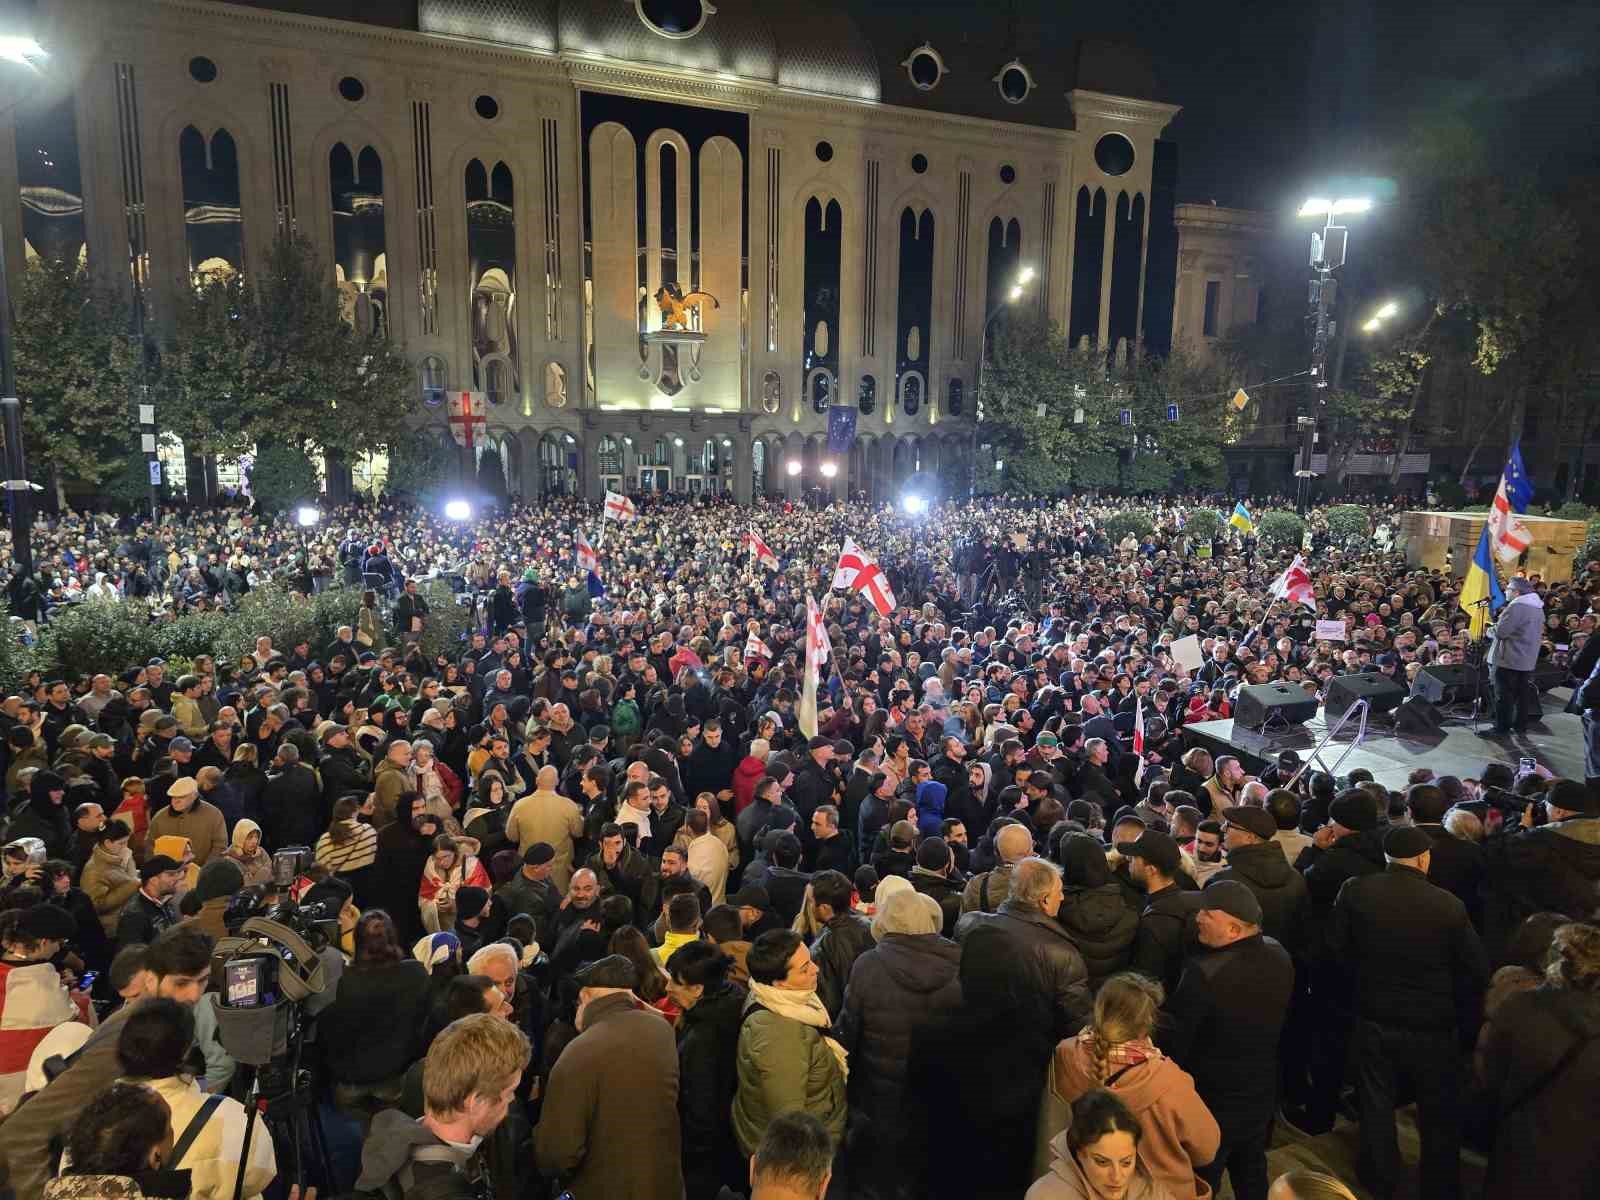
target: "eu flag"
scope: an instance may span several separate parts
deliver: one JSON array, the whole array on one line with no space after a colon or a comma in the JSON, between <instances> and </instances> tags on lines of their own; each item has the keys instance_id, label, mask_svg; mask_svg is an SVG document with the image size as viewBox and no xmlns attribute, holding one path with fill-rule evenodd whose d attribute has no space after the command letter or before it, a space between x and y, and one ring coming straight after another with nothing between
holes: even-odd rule
<instances>
[{"instance_id":1,"label":"eu flag","mask_svg":"<svg viewBox=\"0 0 1600 1200\"><path fill-rule=\"evenodd\" d=\"M850 450L856 434L857 410L852 406L834 404L829 408L828 431L828 443L829 451L836 454L843 454Z\"/></svg>"}]
</instances>

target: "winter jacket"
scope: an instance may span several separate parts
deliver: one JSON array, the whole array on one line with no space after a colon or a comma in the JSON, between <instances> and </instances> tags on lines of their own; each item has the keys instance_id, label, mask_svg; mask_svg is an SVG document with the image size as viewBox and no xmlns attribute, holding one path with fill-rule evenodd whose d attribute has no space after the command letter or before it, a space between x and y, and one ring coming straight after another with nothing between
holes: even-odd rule
<instances>
[{"instance_id":1,"label":"winter jacket","mask_svg":"<svg viewBox=\"0 0 1600 1200\"><path fill-rule=\"evenodd\" d=\"M1101 981L1128 966L1140 921L1123 900L1120 886L1113 880L1105 855L1097 840L1087 835L1072 835L1062 840L1060 852L1064 863L1064 897L1056 918L1081 953L1088 971L1091 990L1097 990Z\"/></svg>"},{"instance_id":2,"label":"winter jacket","mask_svg":"<svg viewBox=\"0 0 1600 1200\"><path fill-rule=\"evenodd\" d=\"M315 770L298 762L270 775L260 799L260 822L265 843L275 850L294 845L313 846L327 827L327 811L324 805L322 786Z\"/></svg>"},{"instance_id":3,"label":"winter jacket","mask_svg":"<svg viewBox=\"0 0 1600 1200\"><path fill-rule=\"evenodd\" d=\"M627 1197L631 1200L683 1200L684 1186L679 1108L679 1062L671 1025L627 992L594 999L583 1011L583 1030L562 1052L550 1074L535 1140L535 1159L541 1171L569 1178L571 1192L578 1197Z\"/></svg>"},{"instance_id":4,"label":"winter jacket","mask_svg":"<svg viewBox=\"0 0 1600 1200\"><path fill-rule=\"evenodd\" d=\"M515 844L520 856L536 843L545 842L553 848L555 856L552 861L551 882L564 893L574 871L575 843L584 837L583 815L576 803L561 794L551 791L535 791L518 800L511 808L505 824L505 836Z\"/></svg>"},{"instance_id":5,"label":"winter jacket","mask_svg":"<svg viewBox=\"0 0 1600 1200\"><path fill-rule=\"evenodd\" d=\"M1264 842L1228 851L1227 866L1207 879L1207 887L1220 880L1233 880L1244 884L1255 896L1263 909L1262 931L1279 942L1297 959L1305 952L1310 906L1309 892L1305 878L1288 863L1277 842Z\"/></svg>"},{"instance_id":6,"label":"winter jacket","mask_svg":"<svg viewBox=\"0 0 1600 1200\"><path fill-rule=\"evenodd\" d=\"M714 990L708 989L694 1005L684 1011L678 1022L679 1106L683 1156L689 1197L712 1196L721 1185L742 1182L745 1163L728 1120L738 1083L737 1056L741 1019L748 993L742 986L727 982Z\"/></svg>"},{"instance_id":7,"label":"winter jacket","mask_svg":"<svg viewBox=\"0 0 1600 1200\"><path fill-rule=\"evenodd\" d=\"M228 849L229 840L225 822L220 810L206 801L197 798L186 812L177 813L169 805L154 814L150 819L147 835L147 848L149 853L156 853L156 843L159 838L173 836L187 839L194 854L194 861L197 866L204 866L211 858L220 856Z\"/></svg>"},{"instance_id":8,"label":"winter jacket","mask_svg":"<svg viewBox=\"0 0 1600 1200\"><path fill-rule=\"evenodd\" d=\"M832 1018L837 1021L843 1006L846 988L855 962L874 945L871 923L862 917L848 912L834 916L819 934L809 950L818 968L817 993Z\"/></svg>"},{"instance_id":9,"label":"winter jacket","mask_svg":"<svg viewBox=\"0 0 1600 1200\"><path fill-rule=\"evenodd\" d=\"M378 829L395 820L397 816L398 798L402 793L413 789L414 785L409 769L401 767L386 757L376 767L373 774L373 791L375 795L374 824Z\"/></svg>"},{"instance_id":10,"label":"winter jacket","mask_svg":"<svg viewBox=\"0 0 1600 1200\"><path fill-rule=\"evenodd\" d=\"M140 878L130 850L124 848L120 854L111 852L109 844L102 844L93 851L83 869L80 885L93 904L107 935L114 937L122 910L140 887Z\"/></svg>"},{"instance_id":11,"label":"winter jacket","mask_svg":"<svg viewBox=\"0 0 1600 1200\"><path fill-rule=\"evenodd\" d=\"M752 996L746 1003L737 1048L738 1086L732 1110L732 1125L742 1153L753 1154L772 1118L798 1108L821 1121L837 1146L844 1136L847 1111L845 1076L820 1029L762 1008Z\"/></svg>"},{"instance_id":12,"label":"winter jacket","mask_svg":"<svg viewBox=\"0 0 1600 1200\"><path fill-rule=\"evenodd\" d=\"M1014 900L1006 900L995 913L972 912L964 915L957 927L958 940L965 947L978 940L1000 939L1014 957L1018 987L1029 994L1029 1008L1048 1024L1053 1041L1076 1034L1089 1017L1092 1006L1087 969L1083 957L1064 929L1041 910Z\"/></svg>"},{"instance_id":13,"label":"winter jacket","mask_svg":"<svg viewBox=\"0 0 1600 1200\"><path fill-rule=\"evenodd\" d=\"M1546 1197L1591 1195L1600 1165L1600 1141L1593 1136L1593 1098L1600 1093L1600 996L1546 985L1509 997L1490 1022L1484 1041L1483 1082L1493 1111L1497 1116L1484 1195L1500 1200L1542 1200ZM1580 1050L1557 1075L1549 1075L1562 1058L1579 1045Z\"/></svg>"},{"instance_id":14,"label":"winter jacket","mask_svg":"<svg viewBox=\"0 0 1600 1200\"><path fill-rule=\"evenodd\" d=\"M232 1200L242 1155L247 1111L238 1100L226 1096L202 1127L181 1161L172 1167L190 1172L191 1200ZM165 1099L171 1111L171 1125L175 1136L180 1136L208 1098L196 1081L186 1077L141 1080ZM260 1196L278 1173L273 1138L253 1136L251 1142L242 1195L248 1199Z\"/></svg>"},{"instance_id":15,"label":"winter jacket","mask_svg":"<svg viewBox=\"0 0 1600 1200\"><path fill-rule=\"evenodd\" d=\"M1356 1010L1361 1017L1388 1027L1422 1031L1477 1030L1478 1008L1489 977L1489 960L1460 900L1408 865L1390 864L1384 872L1348 881L1341 890L1333 911L1327 940L1331 963L1355 981Z\"/></svg>"},{"instance_id":16,"label":"winter jacket","mask_svg":"<svg viewBox=\"0 0 1600 1200\"><path fill-rule=\"evenodd\" d=\"M1497 954L1528 915L1540 911L1556 911L1578 920L1600 916L1600 817L1579 817L1487 840L1484 847L1486 876L1485 933L1492 954Z\"/></svg>"},{"instance_id":17,"label":"winter jacket","mask_svg":"<svg viewBox=\"0 0 1600 1200\"><path fill-rule=\"evenodd\" d=\"M735 771L739 761L736 748L724 737L717 747L711 747L703 741L698 742L683 767L683 781L687 796L691 800L702 791L717 793L731 788Z\"/></svg>"},{"instance_id":18,"label":"winter jacket","mask_svg":"<svg viewBox=\"0 0 1600 1200\"><path fill-rule=\"evenodd\" d=\"M734 815L741 814L753 799L755 787L765 775L766 762L757 758L746 756L738 762L734 769L731 786L734 796Z\"/></svg>"},{"instance_id":19,"label":"winter jacket","mask_svg":"<svg viewBox=\"0 0 1600 1200\"><path fill-rule=\"evenodd\" d=\"M856 960L837 1025L840 1040L849 1054L851 1066L848 1088L852 1111L863 1117L878 1154L898 1145L897 1159L908 1164L918 1160L914 1150L933 1128L936 1100L907 1091L909 1065L924 1052L923 1039L937 1036L961 1008L960 948L940 935L890 933Z\"/></svg>"},{"instance_id":20,"label":"winter jacket","mask_svg":"<svg viewBox=\"0 0 1600 1200\"><path fill-rule=\"evenodd\" d=\"M1130 963L1132 968L1161 983L1169 996L1176 989L1191 940L1193 918L1199 904L1199 892L1175 884L1149 896L1139 920Z\"/></svg>"},{"instance_id":21,"label":"winter jacket","mask_svg":"<svg viewBox=\"0 0 1600 1200\"><path fill-rule=\"evenodd\" d=\"M355 1184L358 1194L386 1194L385 1185L393 1183L402 1196L414 1195L426 1188L430 1200L475 1200L480 1193L475 1183L486 1174L487 1141L473 1151L442 1141L422 1122L395 1108L374 1115L370 1133L362 1148L361 1172ZM455 1151L442 1162L412 1160L415 1150Z\"/></svg>"},{"instance_id":22,"label":"winter jacket","mask_svg":"<svg viewBox=\"0 0 1600 1200\"><path fill-rule=\"evenodd\" d=\"M398 962L349 970L341 974L334 1001L318 1018L318 1041L323 1045L334 1082L357 1085L374 1084L398 1078L423 1051L423 1030L428 1021L430 1000L429 975L421 963L410 958ZM373 1020L381 1012L382 1021Z\"/></svg>"},{"instance_id":23,"label":"winter jacket","mask_svg":"<svg viewBox=\"0 0 1600 1200\"><path fill-rule=\"evenodd\" d=\"M1302 853L1295 866L1305 877L1310 900L1307 954L1318 962L1325 957L1327 927L1339 890L1347 879L1382 871L1385 865L1381 834L1376 831L1346 833L1325 850L1312 846Z\"/></svg>"},{"instance_id":24,"label":"winter jacket","mask_svg":"<svg viewBox=\"0 0 1600 1200\"><path fill-rule=\"evenodd\" d=\"M975 911L995 912L1003 902L1009 898L1012 864L1002 864L991 870L975 874L969 879L963 892L961 907L964 915Z\"/></svg>"},{"instance_id":25,"label":"winter jacket","mask_svg":"<svg viewBox=\"0 0 1600 1200\"><path fill-rule=\"evenodd\" d=\"M958 920L961 914L961 898L964 881L916 867L911 872L909 878L915 890L934 899L940 905L943 916L942 936L953 939Z\"/></svg>"},{"instance_id":26,"label":"winter jacket","mask_svg":"<svg viewBox=\"0 0 1600 1200\"><path fill-rule=\"evenodd\" d=\"M1217 1122L1196 1091L1193 1078L1169 1058L1159 1055L1124 1069L1113 1065L1110 1090L1128 1107L1140 1124L1142 1132L1138 1157L1156 1181L1180 1200L1205 1200L1211 1189L1194 1172L1212 1161L1220 1145L1220 1131ZM1086 1035L1060 1042L1054 1055L1052 1081L1057 1096L1069 1105L1089 1090L1107 1085L1097 1077L1091 1044Z\"/></svg>"},{"instance_id":27,"label":"winter jacket","mask_svg":"<svg viewBox=\"0 0 1600 1200\"><path fill-rule=\"evenodd\" d=\"M1055 1136L1050 1142L1053 1158L1050 1172L1036 1181L1027 1191L1025 1200L1095 1200L1100 1194L1090 1183L1067 1145L1067 1136L1064 1131ZM1181 1200L1151 1176L1150 1170L1145 1163L1141 1149L1136 1171L1123 1194L1123 1200Z\"/></svg>"}]
</instances>

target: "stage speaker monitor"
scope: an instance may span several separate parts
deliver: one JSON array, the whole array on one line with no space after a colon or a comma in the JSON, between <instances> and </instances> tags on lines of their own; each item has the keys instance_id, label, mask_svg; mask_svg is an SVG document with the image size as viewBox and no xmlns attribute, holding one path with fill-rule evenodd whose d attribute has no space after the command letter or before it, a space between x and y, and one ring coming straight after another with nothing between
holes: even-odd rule
<instances>
[{"instance_id":1,"label":"stage speaker monitor","mask_svg":"<svg viewBox=\"0 0 1600 1200\"><path fill-rule=\"evenodd\" d=\"M1423 666L1413 682L1412 694L1434 704L1454 703L1475 698L1478 690L1478 673L1474 668L1461 664L1444 666L1436 665Z\"/></svg>"},{"instance_id":2,"label":"stage speaker monitor","mask_svg":"<svg viewBox=\"0 0 1600 1200\"><path fill-rule=\"evenodd\" d=\"M1400 705L1395 711L1395 727L1397 734L1418 737L1438 737L1444 733L1441 714L1433 703L1419 696L1413 696Z\"/></svg>"},{"instance_id":3,"label":"stage speaker monitor","mask_svg":"<svg viewBox=\"0 0 1600 1200\"><path fill-rule=\"evenodd\" d=\"M1236 727L1259 730L1268 724L1300 724L1316 716L1317 704L1316 698L1297 685L1279 683L1268 683L1242 687L1238 692L1233 711L1233 719Z\"/></svg>"},{"instance_id":4,"label":"stage speaker monitor","mask_svg":"<svg viewBox=\"0 0 1600 1200\"><path fill-rule=\"evenodd\" d=\"M1325 698L1325 710L1330 721L1339 719L1358 699L1367 699L1371 715L1385 713L1398 707L1406 697L1406 689L1402 684L1380 672L1365 672L1335 677L1329 681Z\"/></svg>"}]
</instances>

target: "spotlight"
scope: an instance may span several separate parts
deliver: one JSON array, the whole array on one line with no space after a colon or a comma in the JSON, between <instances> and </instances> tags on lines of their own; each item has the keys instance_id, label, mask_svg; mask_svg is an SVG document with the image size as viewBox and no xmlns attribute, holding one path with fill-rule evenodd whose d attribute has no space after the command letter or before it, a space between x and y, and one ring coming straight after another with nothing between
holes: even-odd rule
<instances>
[{"instance_id":1,"label":"spotlight","mask_svg":"<svg viewBox=\"0 0 1600 1200\"><path fill-rule=\"evenodd\" d=\"M820 466L820 471L823 476L830 479L836 477L838 470L837 464L830 460L822 462Z\"/></svg>"},{"instance_id":2,"label":"spotlight","mask_svg":"<svg viewBox=\"0 0 1600 1200\"><path fill-rule=\"evenodd\" d=\"M318 508L308 505L298 507L296 514L298 524L302 527L308 527L315 526L320 520L321 515Z\"/></svg>"},{"instance_id":3,"label":"spotlight","mask_svg":"<svg viewBox=\"0 0 1600 1200\"><path fill-rule=\"evenodd\" d=\"M472 506L468 501L461 499L455 499L446 502L444 509L445 516L452 521L466 521L472 518Z\"/></svg>"},{"instance_id":4,"label":"spotlight","mask_svg":"<svg viewBox=\"0 0 1600 1200\"><path fill-rule=\"evenodd\" d=\"M925 514L928 509L928 501L925 496L915 493L908 493L902 497L902 507L906 514L913 516L919 516Z\"/></svg>"},{"instance_id":5,"label":"spotlight","mask_svg":"<svg viewBox=\"0 0 1600 1200\"><path fill-rule=\"evenodd\" d=\"M684 443L682 437L674 437L674 447L682 447Z\"/></svg>"},{"instance_id":6,"label":"spotlight","mask_svg":"<svg viewBox=\"0 0 1600 1200\"><path fill-rule=\"evenodd\" d=\"M796 476L800 474L803 468L800 460L792 458L787 462L785 470L790 476Z\"/></svg>"}]
</instances>

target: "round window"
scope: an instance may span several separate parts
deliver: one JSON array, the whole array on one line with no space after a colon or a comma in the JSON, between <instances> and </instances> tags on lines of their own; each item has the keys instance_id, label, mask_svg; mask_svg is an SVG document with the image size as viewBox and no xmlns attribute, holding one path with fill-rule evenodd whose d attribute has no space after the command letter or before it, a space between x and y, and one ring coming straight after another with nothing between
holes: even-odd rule
<instances>
[{"instance_id":1,"label":"round window","mask_svg":"<svg viewBox=\"0 0 1600 1200\"><path fill-rule=\"evenodd\" d=\"M1028 97L1034 85L1030 72L1020 61L1014 60L1001 68L995 79L1002 99L1011 104L1020 104Z\"/></svg>"},{"instance_id":2,"label":"round window","mask_svg":"<svg viewBox=\"0 0 1600 1200\"><path fill-rule=\"evenodd\" d=\"M1013 165L1008 163L1001 166L999 170L999 178L1003 184L1009 185L1015 182L1016 176L1016 170Z\"/></svg>"},{"instance_id":3,"label":"round window","mask_svg":"<svg viewBox=\"0 0 1600 1200\"><path fill-rule=\"evenodd\" d=\"M815 149L815 153L818 160L825 163L830 162L834 155L834 151L832 145L828 141L824 140L817 143Z\"/></svg>"},{"instance_id":4,"label":"round window","mask_svg":"<svg viewBox=\"0 0 1600 1200\"><path fill-rule=\"evenodd\" d=\"M925 155L918 153L911 158L911 167L914 172L920 175L926 172L928 168L928 161Z\"/></svg>"},{"instance_id":5,"label":"round window","mask_svg":"<svg viewBox=\"0 0 1600 1200\"><path fill-rule=\"evenodd\" d=\"M1106 133L1096 143L1094 149L1094 160L1101 171L1110 176L1120 176L1128 172L1135 163L1135 148L1128 138L1119 133Z\"/></svg>"},{"instance_id":6,"label":"round window","mask_svg":"<svg viewBox=\"0 0 1600 1200\"><path fill-rule=\"evenodd\" d=\"M365 86L361 80L354 76L344 76L338 83L339 94L346 100L353 103L361 101L365 94Z\"/></svg>"},{"instance_id":7,"label":"round window","mask_svg":"<svg viewBox=\"0 0 1600 1200\"><path fill-rule=\"evenodd\" d=\"M640 19L655 32L663 36L684 39L700 31L712 9L701 0L634 0Z\"/></svg>"},{"instance_id":8,"label":"round window","mask_svg":"<svg viewBox=\"0 0 1600 1200\"><path fill-rule=\"evenodd\" d=\"M196 56L189 61L188 68L191 78L200 83L210 83L217 78L218 70L213 60L204 56Z\"/></svg>"},{"instance_id":9,"label":"round window","mask_svg":"<svg viewBox=\"0 0 1600 1200\"><path fill-rule=\"evenodd\" d=\"M938 85L947 69L939 52L928 43L924 43L913 51L902 64L913 87L923 91L930 91Z\"/></svg>"},{"instance_id":10,"label":"round window","mask_svg":"<svg viewBox=\"0 0 1600 1200\"><path fill-rule=\"evenodd\" d=\"M494 97L487 94L477 96L474 102L474 109L478 116L485 120L493 120L498 116L500 109L498 102Z\"/></svg>"}]
</instances>

